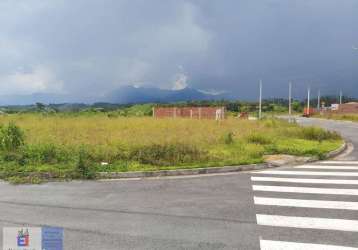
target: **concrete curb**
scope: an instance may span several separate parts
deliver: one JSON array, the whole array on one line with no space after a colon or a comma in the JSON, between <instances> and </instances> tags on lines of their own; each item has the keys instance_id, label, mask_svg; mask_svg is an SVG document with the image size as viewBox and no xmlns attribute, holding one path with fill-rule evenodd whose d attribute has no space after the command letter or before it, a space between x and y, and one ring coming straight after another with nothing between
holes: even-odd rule
<instances>
[{"instance_id":1,"label":"concrete curb","mask_svg":"<svg viewBox=\"0 0 358 250\"><path fill-rule=\"evenodd\" d=\"M218 167L202 168L189 169L167 170L154 171L140 172L100 172L98 175L99 178L113 179L122 178L143 178L152 177L175 176L195 175L210 174L225 173L245 171L258 170L274 167L267 163L263 163L261 164L253 164L249 165L231 166Z\"/></svg>"},{"instance_id":2,"label":"concrete curb","mask_svg":"<svg viewBox=\"0 0 358 250\"><path fill-rule=\"evenodd\" d=\"M301 164L318 161L318 157L304 157L304 159L300 161L287 162L280 164L269 163L255 164L235 166L214 167L204 168L185 169L171 170L149 171L141 172L143 171L133 172L99 172L96 176L100 179L114 179L137 178L159 177L172 176L200 175L207 174L212 174L225 173L245 171L260 170L270 168L279 167L283 165L290 165ZM347 144L345 141L344 144L338 149L326 154L326 158L332 158L336 157L342 153L347 149Z\"/></svg>"},{"instance_id":3,"label":"concrete curb","mask_svg":"<svg viewBox=\"0 0 358 250\"><path fill-rule=\"evenodd\" d=\"M326 154L326 158L331 159L329 158L334 158L340 155L346 151L348 147L348 145L346 141L344 141L344 142L341 146L341 147L333 151Z\"/></svg>"},{"instance_id":4,"label":"concrete curb","mask_svg":"<svg viewBox=\"0 0 358 250\"><path fill-rule=\"evenodd\" d=\"M297 157L291 156L291 159L289 159L285 161L276 161L270 162L268 163L274 167L291 166L303 165L302 164L317 162L321 160L317 156L307 157ZM326 154L325 154L324 158L327 159L331 159L345 153L345 152L348 148L348 143L344 142L339 148Z\"/></svg>"}]
</instances>

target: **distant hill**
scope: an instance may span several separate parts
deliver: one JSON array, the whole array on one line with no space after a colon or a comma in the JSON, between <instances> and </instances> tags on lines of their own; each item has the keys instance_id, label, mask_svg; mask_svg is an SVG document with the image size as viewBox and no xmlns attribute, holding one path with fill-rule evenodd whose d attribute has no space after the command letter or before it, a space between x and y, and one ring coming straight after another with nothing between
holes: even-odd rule
<instances>
[{"instance_id":1,"label":"distant hill","mask_svg":"<svg viewBox=\"0 0 358 250\"><path fill-rule=\"evenodd\" d=\"M113 103L136 103L159 102L176 102L181 101L204 100L209 100L232 99L227 95L223 94L215 95L211 94L207 94L195 89L191 88L186 88L179 90L171 90L155 88L125 86L109 94L105 99L107 101Z\"/></svg>"},{"instance_id":2,"label":"distant hill","mask_svg":"<svg viewBox=\"0 0 358 250\"><path fill-rule=\"evenodd\" d=\"M38 102L47 104L66 103L93 103L100 102L104 103L127 104L133 103L168 102L188 101L199 100L209 100L234 99L228 95L224 94L215 95L204 93L198 90L191 88L186 88L179 90L170 90L151 87L141 87L125 86L109 93L103 97L92 98L81 96L81 97L70 95L46 93L36 93L29 95L8 95L0 96L0 105L4 106L7 105L29 105Z\"/></svg>"},{"instance_id":3,"label":"distant hill","mask_svg":"<svg viewBox=\"0 0 358 250\"><path fill-rule=\"evenodd\" d=\"M63 103L68 102L66 103L79 102L83 100L76 101L76 99L68 95L57 94L47 93L33 93L35 94L25 95L6 95L0 96L0 105L28 105L33 104L37 102L49 104L50 103Z\"/></svg>"}]
</instances>

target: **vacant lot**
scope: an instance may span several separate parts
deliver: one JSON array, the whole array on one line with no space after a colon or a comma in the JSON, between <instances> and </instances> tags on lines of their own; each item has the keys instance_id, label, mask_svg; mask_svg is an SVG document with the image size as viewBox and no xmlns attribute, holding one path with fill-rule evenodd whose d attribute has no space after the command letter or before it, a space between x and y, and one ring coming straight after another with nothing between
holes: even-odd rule
<instances>
[{"instance_id":1,"label":"vacant lot","mask_svg":"<svg viewBox=\"0 0 358 250\"><path fill-rule=\"evenodd\" d=\"M50 178L64 179L81 178L95 178L96 172L101 171L130 171L204 167L256 163L262 162L264 154L271 154L316 155L321 156L337 147L342 143L339 135L316 128L302 128L297 125L277 120L249 121L232 118L220 122L208 120L173 119L154 119L150 117L136 118L119 117L111 118L105 114L83 115L65 115L17 114L0 117L2 142L0 154L0 177L15 182L38 182Z\"/></svg>"}]
</instances>

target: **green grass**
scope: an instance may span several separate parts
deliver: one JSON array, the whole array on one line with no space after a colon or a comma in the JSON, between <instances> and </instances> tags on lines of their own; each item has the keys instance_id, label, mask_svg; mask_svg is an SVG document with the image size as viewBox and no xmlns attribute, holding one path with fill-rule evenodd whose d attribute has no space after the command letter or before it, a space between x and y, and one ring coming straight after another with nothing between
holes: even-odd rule
<instances>
[{"instance_id":1,"label":"green grass","mask_svg":"<svg viewBox=\"0 0 358 250\"><path fill-rule=\"evenodd\" d=\"M338 134L312 127L304 128L284 121L270 119L259 121L249 121L232 118L219 122L208 120L170 119L155 119L148 117L135 118L125 117L109 117L106 113L100 113L95 115L71 116L52 115L48 116L29 114L4 116L0 117L1 130L0 137L0 177L13 183L37 183L51 179L63 180L74 179L93 179L98 172L153 171L160 170L181 169L262 163L265 154L289 154L303 156L323 156L341 145L342 140ZM103 166L102 162L109 163Z\"/></svg>"}]
</instances>

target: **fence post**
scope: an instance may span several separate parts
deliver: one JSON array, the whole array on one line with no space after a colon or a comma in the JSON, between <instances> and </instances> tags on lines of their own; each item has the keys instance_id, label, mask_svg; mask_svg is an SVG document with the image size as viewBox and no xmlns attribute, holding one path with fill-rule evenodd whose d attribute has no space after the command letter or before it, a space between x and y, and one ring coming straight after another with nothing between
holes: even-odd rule
<instances>
[{"instance_id":1,"label":"fence post","mask_svg":"<svg viewBox=\"0 0 358 250\"><path fill-rule=\"evenodd\" d=\"M193 116L193 110L191 108L190 113L190 117L192 120Z\"/></svg>"},{"instance_id":2,"label":"fence post","mask_svg":"<svg viewBox=\"0 0 358 250\"><path fill-rule=\"evenodd\" d=\"M174 107L173 110L173 117L176 118L176 107Z\"/></svg>"},{"instance_id":3,"label":"fence post","mask_svg":"<svg viewBox=\"0 0 358 250\"><path fill-rule=\"evenodd\" d=\"M155 109L156 108L152 107L152 117L155 118Z\"/></svg>"}]
</instances>

